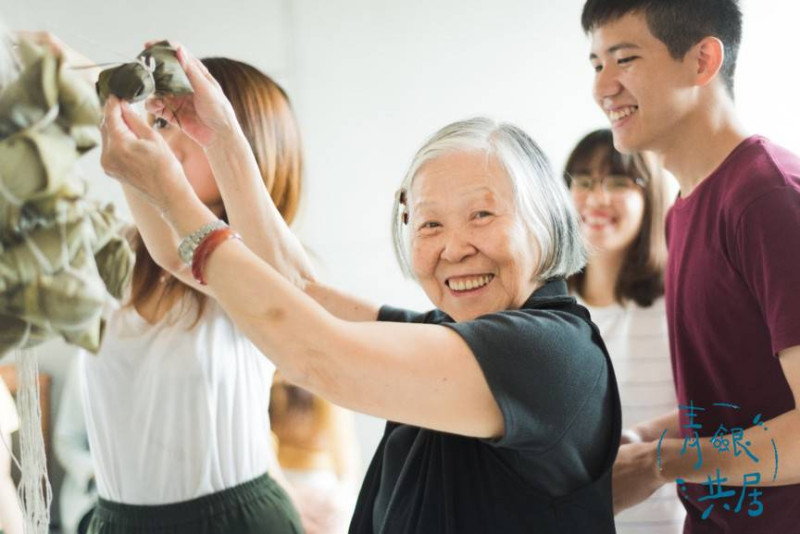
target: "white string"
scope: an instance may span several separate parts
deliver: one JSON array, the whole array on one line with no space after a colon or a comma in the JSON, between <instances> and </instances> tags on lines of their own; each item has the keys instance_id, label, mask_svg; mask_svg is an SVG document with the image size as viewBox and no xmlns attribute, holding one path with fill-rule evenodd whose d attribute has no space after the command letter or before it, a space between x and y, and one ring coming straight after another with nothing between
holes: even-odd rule
<instances>
[{"instance_id":1,"label":"white string","mask_svg":"<svg viewBox=\"0 0 800 534\"><path fill-rule=\"evenodd\" d=\"M52 489L47 472L47 461L42 429L42 416L40 402L40 390L38 378L38 358L32 349L18 349L16 359L17 376L18 380L17 405L20 418L20 434L21 479L18 489L20 500L24 515L24 534L45 534L49 533L50 515L50 507L52 500Z\"/></svg>"},{"instance_id":2,"label":"white string","mask_svg":"<svg viewBox=\"0 0 800 534\"><path fill-rule=\"evenodd\" d=\"M61 220L57 222L59 232L61 247L62 268L69 271L71 267L70 263L69 252L67 244L66 225L64 221L66 213L64 205L61 206L56 215L56 218Z\"/></svg>"},{"instance_id":3,"label":"white string","mask_svg":"<svg viewBox=\"0 0 800 534\"><path fill-rule=\"evenodd\" d=\"M24 534L45 534L49 532L52 491L47 472L47 459L42 429L41 394L38 376L38 358L34 351L24 348L29 341L31 329L30 323L26 323L25 332L16 349L17 389L17 409L19 413L20 425L19 430L20 460L14 454L3 436L1 441L20 471L21 477L18 492L23 515ZM41 271L52 273L54 269L38 246L28 235L24 234L25 243L38 263ZM62 260L69 267L68 249L66 245L66 224L59 224Z\"/></svg>"},{"instance_id":4,"label":"white string","mask_svg":"<svg viewBox=\"0 0 800 534\"><path fill-rule=\"evenodd\" d=\"M61 37L62 43L65 41L69 43L79 40L90 45L103 53L109 53L124 58L127 63L129 54L124 54L111 47L106 43L102 43L94 39L89 38L82 34L70 31L63 26L53 27L49 25L44 25L42 29ZM13 39L10 39L12 44L16 44Z\"/></svg>"},{"instance_id":5,"label":"white string","mask_svg":"<svg viewBox=\"0 0 800 534\"><path fill-rule=\"evenodd\" d=\"M39 264L39 266L46 274L53 274L55 270L53 266L49 262L42 251L35 242L29 235L25 234L23 238L26 245Z\"/></svg>"},{"instance_id":6,"label":"white string","mask_svg":"<svg viewBox=\"0 0 800 534\"><path fill-rule=\"evenodd\" d=\"M34 131L40 131L46 127L50 125L57 119L60 112L60 105L56 102L40 119L33 124L23 129L23 131L27 130Z\"/></svg>"},{"instance_id":7,"label":"white string","mask_svg":"<svg viewBox=\"0 0 800 534\"><path fill-rule=\"evenodd\" d=\"M136 61L142 65L151 75L155 72L157 66L155 58L152 56L148 56L145 58L137 55Z\"/></svg>"},{"instance_id":8,"label":"white string","mask_svg":"<svg viewBox=\"0 0 800 534\"><path fill-rule=\"evenodd\" d=\"M20 460L14 454L4 435L0 431L0 439L21 474L21 480L17 489L23 514L24 534L45 534L49 533L50 507L52 500L52 488L48 480L46 455L42 431L40 397L40 391L38 379L38 358L33 351L25 348L30 336L31 325L26 323L25 333L17 345L15 353L17 376L17 397L16 402L20 423L19 429L20 451Z\"/></svg>"},{"instance_id":9,"label":"white string","mask_svg":"<svg viewBox=\"0 0 800 534\"><path fill-rule=\"evenodd\" d=\"M24 335L16 347L17 391L17 407L20 418L19 438L20 444L20 459L16 458L3 435L0 439L21 472L21 479L18 490L24 517L24 534L47 534L49 530L52 490L47 473L47 460L42 429L42 412L40 402L41 395L38 377L38 359L35 352L25 348L30 339L32 325L26 322ZM66 241L66 207L55 217L59 226L62 268L79 276L70 265L69 251ZM54 269L43 252L27 233L23 233L25 244L42 271L53 274ZM28 127L29 131L42 130L57 120L60 106L54 105L34 124ZM0 175L0 195L8 203L17 207L22 206L25 202L12 194ZM89 242L85 238L82 243L86 254L91 258Z\"/></svg>"},{"instance_id":10,"label":"white string","mask_svg":"<svg viewBox=\"0 0 800 534\"><path fill-rule=\"evenodd\" d=\"M102 43L96 40L89 38L82 34L66 31L62 26L52 32L60 35L67 42L71 43L77 40L79 40L90 45L103 53L110 53L121 58L124 58L125 62L129 62L130 54L124 54L108 46L108 43ZM64 34L66 34L66 38L64 38Z\"/></svg>"},{"instance_id":11,"label":"white string","mask_svg":"<svg viewBox=\"0 0 800 534\"><path fill-rule=\"evenodd\" d=\"M24 203L22 200L13 195L13 194L10 190L6 188L2 175L0 173L0 194L4 199L5 201L13 206L18 207L22 206Z\"/></svg>"}]
</instances>

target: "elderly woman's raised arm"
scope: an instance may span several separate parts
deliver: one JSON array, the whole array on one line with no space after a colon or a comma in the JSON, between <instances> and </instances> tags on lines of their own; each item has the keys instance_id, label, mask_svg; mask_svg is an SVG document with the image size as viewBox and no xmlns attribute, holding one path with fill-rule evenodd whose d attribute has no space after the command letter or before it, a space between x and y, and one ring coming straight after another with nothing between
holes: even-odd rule
<instances>
[{"instance_id":1,"label":"elderly woman's raised arm","mask_svg":"<svg viewBox=\"0 0 800 534\"><path fill-rule=\"evenodd\" d=\"M499 437L503 430L503 417L484 376L469 347L459 335L443 326L345 320L334 315L242 244L231 240L220 244L203 268L203 276L214 296L239 328L272 360L288 379L344 407L403 423L475 437ZM106 103L102 162L107 173L135 186L152 202L179 235L187 235L215 220L216 216L197 198L168 149L164 140L124 104L113 97Z\"/></svg>"},{"instance_id":2,"label":"elderly woman's raised arm","mask_svg":"<svg viewBox=\"0 0 800 534\"><path fill-rule=\"evenodd\" d=\"M248 248L296 286L302 289L335 316L352 321L369 321L377 319L378 307L368 302L329 287L317 279L312 263L300 241L287 224L264 187L256 159L231 107L227 102L219 85L202 62L190 56L179 45L178 56L196 93L192 96L195 106L177 106L186 110L187 117L162 100L148 101L148 109L155 114L178 125L189 135L202 144L221 194L231 227L241 235ZM182 275L180 279L195 286L188 270L176 264L177 255L155 258L162 267Z\"/></svg>"},{"instance_id":3,"label":"elderly woman's raised arm","mask_svg":"<svg viewBox=\"0 0 800 534\"><path fill-rule=\"evenodd\" d=\"M333 316L290 284L241 244L231 242L222 245L209 260L205 270L208 282L222 306L235 322L264 353L269 354L288 379L342 406L398 422L470 436L488 438L502 435L504 419L475 358L465 341L450 329L437 325L378 322L350 322Z\"/></svg>"},{"instance_id":4,"label":"elderly woman's raised arm","mask_svg":"<svg viewBox=\"0 0 800 534\"><path fill-rule=\"evenodd\" d=\"M205 266L204 276L215 297L236 324L277 366L288 379L341 406L398 422L470 436L488 438L503 435L503 417L471 350L458 334L443 326L380 322L353 322L336 317L286 279L242 244L231 240L218 247ZM196 199L173 192L163 195L173 199L164 212L178 233L187 233L214 220L213 214ZM107 113L108 128L115 127L112 104Z\"/></svg>"}]
</instances>

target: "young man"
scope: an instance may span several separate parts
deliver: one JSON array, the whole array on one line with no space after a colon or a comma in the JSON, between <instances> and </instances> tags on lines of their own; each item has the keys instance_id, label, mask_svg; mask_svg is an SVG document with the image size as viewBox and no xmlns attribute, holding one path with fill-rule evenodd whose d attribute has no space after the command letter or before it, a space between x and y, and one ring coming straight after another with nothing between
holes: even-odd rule
<instances>
[{"instance_id":1,"label":"young man","mask_svg":"<svg viewBox=\"0 0 800 534\"><path fill-rule=\"evenodd\" d=\"M759 136L749 136L738 122L733 99L733 80L741 30L741 13L735 0L587 0L581 21L592 42L590 60L596 72L594 97L611 121L615 145L621 152L655 151L680 183L681 193L667 220L669 259L666 281L666 296L673 367L680 409L634 429L643 442L621 446L614 474L614 500L616 512L642 501L664 483L680 479L679 491L687 512L686 533L760 534L796 531L800 512L800 343L800 158Z\"/></svg>"}]
</instances>

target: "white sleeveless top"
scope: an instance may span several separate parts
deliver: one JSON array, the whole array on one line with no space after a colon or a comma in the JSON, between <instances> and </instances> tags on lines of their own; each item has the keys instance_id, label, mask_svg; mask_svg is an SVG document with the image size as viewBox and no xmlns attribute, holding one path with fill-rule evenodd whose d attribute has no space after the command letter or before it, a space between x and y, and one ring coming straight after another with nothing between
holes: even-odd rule
<instances>
[{"instance_id":1,"label":"white sleeveless top","mask_svg":"<svg viewBox=\"0 0 800 534\"><path fill-rule=\"evenodd\" d=\"M115 311L109 319L100 353L96 356L85 352L80 355L81 383L90 446L95 462L98 493L104 499L127 504L148 505L175 503L214 493L258 477L268 471L271 442L268 402L275 367L233 324L213 298L208 300L204 314L195 326L188 330L196 316L194 308L178 303L159 324L150 326L132 307Z\"/></svg>"}]
</instances>

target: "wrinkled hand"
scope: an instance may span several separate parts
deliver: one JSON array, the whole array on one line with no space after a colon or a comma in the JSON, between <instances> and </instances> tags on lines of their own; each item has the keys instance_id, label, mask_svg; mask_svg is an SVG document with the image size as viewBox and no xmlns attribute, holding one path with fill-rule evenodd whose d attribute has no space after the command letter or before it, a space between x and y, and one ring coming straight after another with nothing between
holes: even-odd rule
<instances>
[{"instance_id":1,"label":"wrinkled hand","mask_svg":"<svg viewBox=\"0 0 800 534\"><path fill-rule=\"evenodd\" d=\"M98 78L101 69L91 60L72 48L52 33L45 31L17 31L12 33L12 39L17 40L23 39L48 49L54 54L62 58L66 67L72 69L90 84L94 85Z\"/></svg>"},{"instance_id":2,"label":"wrinkled hand","mask_svg":"<svg viewBox=\"0 0 800 534\"><path fill-rule=\"evenodd\" d=\"M644 501L667 481L660 478L657 463L656 442L649 443L634 443L620 446L613 470L613 477L612 488L614 511L615 515L624 510Z\"/></svg>"},{"instance_id":3,"label":"wrinkled hand","mask_svg":"<svg viewBox=\"0 0 800 534\"><path fill-rule=\"evenodd\" d=\"M107 174L131 186L138 191L151 203L165 213L171 205L189 200L196 196L187 181L181 166L165 140L159 135L124 102L120 101L117 97L111 96L106 103L103 122L101 126L102 142L101 164Z\"/></svg>"},{"instance_id":4,"label":"wrinkled hand","mask_svg":"<svg viewBox=\"0 0 800 534\"><path fill-rule=\"evenodd\" d=\"M233 108L225 96L220 86L200 60L192 56L180 45L173 44L177 51L177 56L194 90L193 94L178 96L174 95L156 96L145 101L147 111L179 128L203 147L208 147L225 134L237 131L239 127ZM151 45L156 41L146 44Z\"/></svg>"}]
</instances>

